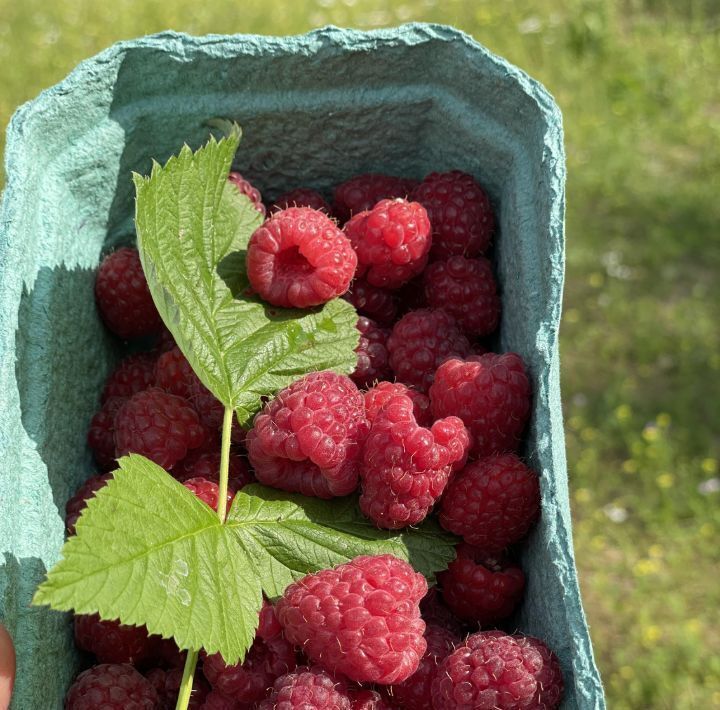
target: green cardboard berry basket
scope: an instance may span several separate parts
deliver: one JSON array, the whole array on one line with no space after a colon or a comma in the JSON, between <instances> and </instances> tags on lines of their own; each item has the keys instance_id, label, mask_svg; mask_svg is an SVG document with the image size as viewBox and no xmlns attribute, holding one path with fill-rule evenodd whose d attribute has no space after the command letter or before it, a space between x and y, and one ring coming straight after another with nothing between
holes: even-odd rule
<instances>
[{"instance_id":1,"label":"green cardboard berry basket","mask_svg":"<svg viewBox=\"0 0 720 710\"><path fill-rule=\"evenodd\" d=\"M431 170L462 169L476 175L489 191L497 211L499 230L495 255L504 302L500 347L521 353L528 364L534 388L534 404L526 454L541 476L543 513L523 555L529 591L516 621L518 629L544 638L559 655L567 683L564 708L603 709L603 694L583 613L574 564L559 383L558 337L564 269L564 159L560 111L542 86L459 31L445 26L414 24L366 33L329 27L301 36L279 38L243 35L194 37L168 32L118 44L79 65L69 77L17 111L9 127L5 162L7 180L0 217L0 617L16 640L19 675L13 707L20 710L61 708L63 695L82 660L74 650L68 616L29 606L35 587L58 558L64 536L64 503L93 467L84 439L105 376L120 355L116 344L101 326L93 302L94 272L103 252L132 234L133 194L131 171L148 172L153 157L163 162L185 142L196 148L207 139L207 119L220 116L237 120L245 131L236 169L253 177L268 197L305 183L325 190L354 174L372 170L419 178Z\"/></svg>"}]
</instances>

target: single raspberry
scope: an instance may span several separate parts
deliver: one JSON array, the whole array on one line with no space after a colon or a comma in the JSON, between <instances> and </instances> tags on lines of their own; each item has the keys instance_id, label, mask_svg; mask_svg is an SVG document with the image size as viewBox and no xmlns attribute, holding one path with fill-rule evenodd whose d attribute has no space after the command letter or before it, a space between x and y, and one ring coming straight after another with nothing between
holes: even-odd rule
<instances>
[{"instance_id":1,"label":"single raspberry","mask_svg":"<svg viewBox=\"0 0 720 710\"><path fill-rule=\"evenodd\" d=\"M390 371L386 343L389 331L381 328L371 319L361 316L358 320L357 327L361 334L358 346L355 350L357 354L358 364L351 377L358 387L363 388L371 386L375 382L390 376Z\"/></svg>"},{"instance_id":2,"label":"single raspberry","mask_svg":"<svg viewBox=\"0 0 720 710\"><path fill-rule=\"evenodd\" d=\"M507 546L519 541L527 534L537 518L540 507L540 496L538 474L524 464L514 453L491 456L469 464L453 478L445 493L440 508L440 523L445 529L463 537L466 543L479 548L488 555L502 552Z\"/></svg>"},{"instance_id":3,"label":"single raspberry","mask_svg":"<svg viewBox=\"0 0 720 710\"><path fill-rule=\"evenodd\" d=\"M225 407L202 383L194 374L190 382L190 394L188 398L205 428L210 432L216 432L221 430L223 422ZM245 441L246 432L240 426L237 420L233 418L231 437L233 443L240 444Z\"/></svg>"},{"instance_id":4,"label":"single raspberry","mask_svg":"<svg viewBox=\"0 0 720 710\"><path fill-rule=\"evenodd\" d=\"M537 682L537 689L531 706L532 710L553 710L559 707L563 696L564 688L564 682L558 658L546 645L543 641L534 637L517 634L513 637L521 648L530 648L537 652L542 658L542 668L534 675Z\"/></svg>"},{"instance_id":5,"label":"single raspberry","mask_svg":"<svg viewBox=\"0 0 720 710\"><path fill-rule=\"evenodd\" d=\"M259 213L260 212L264 217L266 214L266 209L263 203L260 191L255 187L238 172L231 172L228 176L228 180L237 187L240 193L247 196L251 201Z\"/></svg>"},{"instance_id":6,"label":"single raspberry","mask_svg":"<svg viewBox=\"0 0 720 710\"><path fill-rule=\"evenodd\" d=\"M219 488L218 483L201 477L194 477L184 481L183 485L197 497L214 510L217 510L219 497ZM226 509L229 510L236 492L230 485L228 485Z\"/></svg>"},{"instance_id":7,"label":"single raspberry","mask_svg":"<svg viewBox=\"0 0 720 710\"><path fill-rule=\"evenodd\" d=\"M105 324L111 332L125 340L154 334L161 329L162 321L150 294L137 250L125 247L110 254L100 264L95 283L95 296L98 309Z\"/></svg>"},{"instance_id":8,"label":"single raspberry","mask_svg":"<svg viewBox=\"0 0 720 710\"><path fill-rule=\"evenodd\" d=\"M396 297L393 292L375 287L361 279L356 279L351 283L349 291L342 297L355 307L358 313L374 320L380 325L385 326L391 325L395 320L397 312L397 304Z\"/></svg>"},{"instance_id":9,"label":"single raspberry","mask_svg":"<svg viewBox=\"0 0 720 710\"><path fill-rule=\"evenodd\" d=\"M346 292L357 267L357 258L350 242L327 215L319 211L304 207L292 207L274 214L260 227L251 236L247 252L247 275L253 290L263 299L274 305L282 307L306 308L324 303Z\"/></svg>"},{"instance_id":10,"label":"single raspberry","mask_svg":"<svg viewBox=\"0 0 720 710\"><path fill-rule=\"evenodd\" d=\"M347 690L347 685L343 680L334 678L322 668L300 666L292 672L282 676L275 681L270 695L262 702L258 706L257 710L352 710L352 706Z\"/></svg>"},{"instance_id":11,"label":"single raspberry","mask_svg":"<svg viewBox=\"0 0 720 710\"><path fill-rule=\"evenodd\" d=\"M198 379L189 363L179 348L175 346L170 350L160 355L155 363L154 376L154 382L156 386L171 394L190 399L192 392L192 382Z\"/></svg>"},{"instance_id":12,"label":"single raspberry","mask_svg":"<svg viewBox=\"0 0 720 710\"><path fill-rule=\"evenodd\" d=\"M525 585L525 577L520 567L505 560L502 556L492 557L466 544L460 544L457 549L456 559L438 577L445 603L459 618L469 622L477 622L482 626L490 626L510 616L520 603Z\"/></svg>"},{"instance_id":13,"label":"single raspberry","mask_svg":"<svg viewBox=\"0 0 720 710\"><path fill-rule=\"evenodd\" d=\"M136 710L157 710L160 700L152 684L129 664L102 664L94 666L80 674L69 689L65 701L65 710Z\"/></svg>"},{"instance_id":14,"label":"single raspberry","mask_svg":"<svg viewBox=\"0 0 720 710\"><path fill-rule=\"evenodd\" d=\"M332 211L330 206L320 193L314 189L301 187L282 194L275 201L271 208L270 212L272 213L286 209L290 207L308 207L325 213L330 215Z\"/></svg>"},{"instance_id":15,"label":"single raspberry","mask_svg":"<svg viewBox=\"0 0 720 710\"><path fill-rule=\"evenodd\" d=\"M186 455L188 450L202 446L205 441L206 434L195 411L186 400L156 388L151 388L135 395L124 403L117 413L115 420L116 455L119 457L131 452L142 454L164 468L169 469Z\"/></svg>"},{"instance_id":16,"label":"single raspberry","mask_svg":"<svg viewBox=\"0 0 720 710\"><path fill-rule=\"evenodd\" d=\"M427 392L441 363L452 357L464 357L470 353L471 347L452 316L441 310L420 309L407 314L396 323L388 340L391 367L399 381L412 385L422 392Z\"/></svg>"},{"instance_id":17,"label":"single raspberry","mask_svg":"<svg viewBox=\"0 0 720 710\"><path fill-rule=\"evenodd\" d=\"M308 658L335 673L340 673L355 681L387 684L402 681L414 673L427 646L423 636L425 625L420 616L419 602L427 590L426 580L407 563L391 555L359 556L347 563L309 575L290 585L276 605L276 612L289 641L302 648Z\"/></svg>"},{"instance_id":18,"label":"single raspberry","mask_svg":"<svg viewBox=\"0 0 720 710\"><path fill-rule=\"evenodd\" d=\"M334 191L334 213L341 222L345 222L355 215L363 211L372 209L377 203L384 199L407 198L419 183L413 180L381 174L362 174L350 179L336 187Z\"/></svg>"},{"instance_id":19,"label":"single raspberry","mask_svg":"<svg viewBox=\"0 0 720 710\"><path fill-rule=\"evenodd\" d=\"M378 415L393 398L398 395L405 395L413 401L413 412L417 423L421 426L428 426L432 424L430 409L430 400L426 395L401 383L385 382L380 382L364 393L366 415L370 426L374 422Z\"/></svg>"},{"instance_id":20,"label":"single raspberry","mask_svg":"<svg viewBox=\"0 0 720 710\"><path fill-rule=\"evenodd\" d=\"M433 710L431 691L432 684L440 664L461 642L459 636L439 626L428 625L425 634L427 649L416 672L402 683L393 685L388 688L388 694L398 706L407 710Z\"/></svg>"},{"instance_id":21,"label":"single raspberry","mask_svg":"<svg viewBox=\"0 0 720 710\"><path fill-rule=\"evenodd\" d=\"M393 710L393 706L376 691L363 688L359 689L349 688L348 693L351 703L351 710Z\"/></svg>"},{"instance_id":22,"label":"single raspberry","mask_svg":"<svg viewBox=\"0 0 720 710\"><path fill-rule=\"evenodd\" d=\"M427 301L432 308L441 308L452 315L466 334L473 336L485 336L494 332L498 325L500 314L500 300L490 261L483 257L469 259L459 255L430 264L423 274L424 288Z\"/></svg>"},{"instance_id":23,"label":"single raspberry","mask_svg":"<svg viewBox=\"0 0 720 710\"><path fill-rule=\"evenodd\" d=\"M204 703L200 706L200 710L251 710L257 706L249 705L223 694L218 691L212 690L206 697Z\"/></svg>"},{"instance_id":24,"label":"single raspberry","mask_svg":"<svg viewBox=\"0 0 720 710\"><path fill-rule=\"evenodd\" d=\"M358 260L357 276L364 277L369 284L377 287L395 289L403 285L422 272L426 265L431 244L431 227L426 211L419 203L398 199L380 200L371 210L358 213L344 225L344 230L357 254Z\"/></svg>"},{"instance_id":25,"label":"single raspberry","mask_svg":"<svg viewBox=\"0 0 720 710\"><path fill-rule=\"evenodd\" d=\"M66 502L66 513L65 524L68 535L74 535L76 523L90 498L112 478L111 473L93 475L82 484L71 498Z\"/></svg>"},{"instance_id":26,"label":"single raspberry","mask_svg":"<svg viewBox=\"0 0 720 710\"><path fill-rule=\"evenodd\" d=\"M430 392L432 411L435 417L454 415L459 416L470 430L473 440L472 453L478 457L517 449L530 412L530 386L521 357L514 353L497 354L489 353L478 356L471 356L465 360L449 359L438 368Z\"/></svg>"},{"instance_id":27,"label":"single raspberry","mask_svg":"<svg viewBox=\"0 0 720 710\"><path fill-rule=\"evenodd\" d=\"M542 659L539 653L520 646L514 638L501 632L492 631L473 634L442 662L432 684L432 696L434 707L446 710L465 710L469 708L501 708L505 710L519 710L532 707L537 688L536 674L542 669Z\"/></svg>"},{"instance_id":28,"label":"single raspberry","mask_svg":"<svg viewBox=\"0 0 720 710\"><path fill-rule=\"evenodd\" d=\"M412 198L423 205L426 209L432 225L432 259L441 259L453 255L475 256L483 252L489 247L495 226L494 214L487 194L471 175L456 170L444 173L430 173L413 192Z\"/></svg>"},{"instance_id":29,"label":"single raspberry","mask_svg":"<svg viewBox=\"0 0 720 710\"><path fill-rule=\"evenodd\" d=\"M441 594L437 586L435 586L429 589L428 593L423 599L420 604L421 614L427 625L432 625L439 626L459 637L464 636L464 629L463 625L460 621L450 610L442 600Z\"/></svg>"},{"instance_id":30,"label":"single raspberry","mask_svg":"<svg viewBox=\"0 0 720 710\"><path fill-rule=\"evenodd\" d=\"M174 668L169 670L154 668L144 673L145 677L154 687L160 699L158 710L175 710L178 695L183 674L183 668ZM210 690L208 684L200 673L195 673L188 708L190 710L201 710Z\"/></svg>"},{"instance_id":31,"label":"single raspberry","mask_svg":"<svg viewBox=\"0 0 720 710\"><path fill-rule=\"evenodd\" d=\"M143 626L130 626L121 624L117 621L107 621L100 619L98 614L90 615L75 615L74 620L74 630L75 644L82 650L95 654L99 663L127 663L136 664L144 660L153 652L153 640L148 636L147 629Z\"/></svg>"},{"instance_id":32,"label":"single raspberry","mask_svg":"<svg viewBox=\"0 0 720 710\"><path fill-rule=\"evenodd\" d=\"M88 447L92 450L96 463L101 470L108 470L114 467L116 462L115 455L114 421L117 412L128 399L122 397L116 397L106 401L98 412L92 418L87 436Z\"/></svg>"},{"instance_id":33,"label":"single raspberry","mask_svg":"<svg viewBox=\"0 0 720 710\"><path fill-rule=\"evenodd\" d=\"M255 418L253 427L247 437L248 454L257 478L261 483L288 491L324 498L346 495L354 491L357 485L362 448L368 429L362 395L349 377L325 371L306 375L279 393Z\"/></svg>"},{"instance_id":34,"label":"single raspberry","mask_svg":"<svg viewBox=\"0 0 720 710\"><path fill-rule=\"evenodd\" d=\"M184 459L173 467L172 474L177 480L184 482L193 478L202 478L217 484L219 480L220 462L221 455L219 450L202 448L191 451ZM255 480L246 460L235 450L231 448L229 459L228 483L229 487L236 492Z\"/></svg>"},{"instance_id":35,"label":"single raspberry","mask_svg":"<svg viewBox=\"0 0 720 710\"><path fill-rule=\"evenodd\" d=\"M430 429L419 426L414 416L412 399L404 395L397 395L388 401L382 411L375 417L365 445L361 473L360 509L381 528L397 529L422 522L442 494L451 476L453 464L464 461L469 447L469 436L460 419L451 417L436 421Z\"/></svg>"},{"instance_id":36,"label":"single raspberry","mask_svg":"<svg viewBox=\"0 0 720 710\"><path fill-rule=\"evenodd\" d=\"M124 358L108 377L101 394L101 404L115 398L128 398L137 393L146 389L154 384L155 376L155 358L147 353L138 353Z\"/></svg>"}]
</instances>

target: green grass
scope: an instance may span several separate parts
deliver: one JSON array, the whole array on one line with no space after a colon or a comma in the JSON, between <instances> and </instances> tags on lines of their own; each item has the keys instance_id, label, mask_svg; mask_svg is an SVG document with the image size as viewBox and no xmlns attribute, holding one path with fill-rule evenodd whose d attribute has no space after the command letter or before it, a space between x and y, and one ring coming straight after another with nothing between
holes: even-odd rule
<instances>
[{"instance_id":1,"label":"green grass","mask_svg":"<svg viewBox=\"0 0 720 710\"><path fill-rule=\"evenodd\" d=\"M170 28L196 33L233 31L287 34L328 23L372 28L410 20L442 21L459 26L545 83L561 105L565 119L568 161L568 267L564 326L562 330L563 380L577 555L586 609L611 708L720 708L720 601L718 536L720 532L720 493L701 493L701 484L719 473L720 331L718 321L720 253L720 5L716 0L607 0L549 0L502 2L471 0L407 0L403 3L354 0L219 1L201 4L195 0L116 0L112 3L69 0L0 0L0 125L16 106L63 77L77 62L119 39Z\"/></svg>"}]
</instances>

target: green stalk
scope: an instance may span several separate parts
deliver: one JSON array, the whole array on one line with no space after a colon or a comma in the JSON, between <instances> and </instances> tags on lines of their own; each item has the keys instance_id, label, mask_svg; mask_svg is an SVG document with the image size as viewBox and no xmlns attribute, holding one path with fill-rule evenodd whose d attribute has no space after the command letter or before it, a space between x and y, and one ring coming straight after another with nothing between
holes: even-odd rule
<instances>
[{"instance_id":1,"label":"green stalk","mask_svg":"<svg viewBox=\"0 0 720 710\"><path fill-rule=\"evenodd\" d=\"M217 514L221 523L225 522L227 507L227 498L231 433L234 413L233 409L226 407L223 420L221 448L221 456L219 476L219 488ZM187 710L192 692L194 675L198 658L198 651L188 651L185 664L176 706L176 710Z\"/></svg>"}]
</instances>

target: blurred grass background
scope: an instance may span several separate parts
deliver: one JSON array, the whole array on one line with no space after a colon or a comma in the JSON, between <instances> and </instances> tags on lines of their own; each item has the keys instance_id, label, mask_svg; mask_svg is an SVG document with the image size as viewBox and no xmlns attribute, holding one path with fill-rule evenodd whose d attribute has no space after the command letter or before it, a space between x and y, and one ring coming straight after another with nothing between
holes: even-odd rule
<instances>
[{"instance_id":1,"label":"blurred grass background","mask_svg":"<svg viewBox=\"0 0 720 710\"><path fill-rule=\"evenodd\" d=\"M564 111L568 162L568 263L562 343L563 385L577 557L586 608L610 708L720 708L720 551L720 327L720 2L716 0L506 0L408 0L393 3L380 0L217 0L207 4L192 0L56 0L0 0L0 127L4 128L14 108L65 76L76 63L118 40L170 28L194 33L221 32L295 33L328 23L367 28L414 20L445 22L460 27L546 84Z\"/></svg>"}]
</instances>

